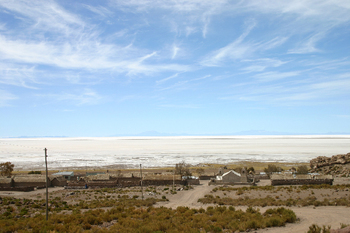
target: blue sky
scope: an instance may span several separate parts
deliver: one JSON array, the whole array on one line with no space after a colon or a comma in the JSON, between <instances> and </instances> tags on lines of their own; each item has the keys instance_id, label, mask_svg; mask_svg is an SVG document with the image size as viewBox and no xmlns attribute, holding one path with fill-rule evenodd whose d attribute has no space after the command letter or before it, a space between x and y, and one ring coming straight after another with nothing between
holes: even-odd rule
<instances>
[{"instance_id":1,"label":"blue sky","mask_svg":"<svg viewBox=\"0 0 350 233\"><path fill-rule=\"evenodd\" d=\"M20 1L1 0L0 8L0 137L35 136L106 136L135 134L146 131L180 134L225 134L253 130L264 130L270 132L284 132L295 134L350 133L350 1L295 0L287 1L251 0L241 1L184 0L70 1Z\"/></svg>"}]
</instances>

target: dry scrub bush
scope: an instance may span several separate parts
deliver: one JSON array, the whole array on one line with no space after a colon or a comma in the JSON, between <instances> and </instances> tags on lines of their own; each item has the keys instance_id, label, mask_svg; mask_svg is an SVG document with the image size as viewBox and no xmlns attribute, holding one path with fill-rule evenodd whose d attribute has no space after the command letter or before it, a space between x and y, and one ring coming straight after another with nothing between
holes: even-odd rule
<instances>
[{"instance_id":1,"label":"dry scrub bush","mask_svg":"<svg viewBox=\"0 0 350 233\"><path fill-rule=\"evenodd\" d=\"M345 197L332 200L326 199L322 201L316 199L313 195L303 199L292 199L290 198L286 200L282 200L278 198L277 199L270 196L263 198L249 198L247 197L234 199L229 197L225 197L221 198L217 196L215 197L212 195L205 195L204 198L201 198L197 201L206 204L230 205L239 206L263 206L261 207L270 206L313 206L346 206L350 207L350 197L346 198Z\"/></svg>"},{"instance_id":2,"label":"dry scrub bush","mask_svg":"<svg viewBox=\"0 0 350 233\"><path fill-rule=\"evenodd\" d=\"M220 206L197 209L191 209L187 207L180 207L173 209L163 207L155 208L152 205L158 200L139 200L125 197L113 201L114 208L108 210L98 209L91 209L91 207L109 205L109 200L85 202L81 202L75 206L67 205L74 210L69 214L63 214L55 212L50 214L48 223L43 213L32 217L20 217L18 218L0 215L0 232L97 232L198 232L203 230L212 232L231 231L264 228L270 226L279 226L283 225L287 222L294 222L296 218L294 212L283 208L271 209L262 214L257 209L249 208L245 211L237 210L233 207ZM7 200L6 203L14 206L15 200ZM103 227L103 223L111 223L109 228ZM90 209L86 211L81 211L82 207L86 207ZM26 207L30 212L38 210ZM7 205L6 207L15 208Z\"/></svg>"}]
</instances>

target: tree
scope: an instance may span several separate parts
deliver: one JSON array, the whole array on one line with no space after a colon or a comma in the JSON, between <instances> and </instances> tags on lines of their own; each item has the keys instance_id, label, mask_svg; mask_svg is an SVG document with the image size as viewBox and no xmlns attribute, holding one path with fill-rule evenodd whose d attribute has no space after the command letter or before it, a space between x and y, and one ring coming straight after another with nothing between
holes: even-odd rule
<instances>
[{"instance_id":1,"label":"tree","mask_svg":"<svg viewBox=\"0 0 350 233\"><path fill-rule=\"evenodd\" d=\"M246 169L248 174L255 174L255 170L254 167L248 167L250 168Z\"/></svg>"},{"instance_id":2,"label":"tree","mask_svg":"<svg viewBox=\"0 0 350 233\"><path fill-rule=\"evenodd\" d=\"M197 168L196 171L197 175L198 173L200 177L204 172L205 172L203 168Z\"/></svg>"},{"instance_id":3,"label":"tree","mask_svg":"<svg viewBox=\"0 0 350 233\"><path fill-rule=\"evenodd\" d=\"M302 166L298 166L297 169L297 174L308 174L308 169L306 165L300 165Z\"/></svg>"},{"instance_id":4,"label":"tree","mask_svg":"<svg viewBox=\"0 0 350 233\"><path fill-rule=\"evenodd\" d=\"M178 174L182 176L191 176L192 174L189 169L190 165L185 163L185 161L181 161L183 162L176 164L175 169L175 174Z\"/></svg>"},{"instance_id":5,"label":"tree","mask_svg":"<svg viewBox=\"0 0 350 233\"><path fill-rule=\"evenodd\" d=\"M239 173L241 173L241 172L243 168L241 167L237 167L233 169L235 171Z\"/></svg>"},{"instance_id":6,"label":"tree","mask_svg":"<svg viewBox=\"0 0 350 233\"><path fill-rule=\"evenodd\" d=\"M6 163L1 163L0 166L0 172L1 176L11 176L14 166L15 165L10 162L4 162Z\"/></svg>"},{"instance_id":7,"label":"tree","mask_svg":"<svg viewBox=\"0 0 350 233\"><path fill-rule=\"evenodd\" d=\"M27 173L29 174L41 174L41 171L31 171L29 172Z\"/></svg>"},{"instance_id":8,"label":"tree","mask_svg":"<svg viewBox=\"0 0 350 233\"><path fill-rule=\"evenodd\" d=\"M120 170L118 170L117 173L117 177L123 177L122 171Z\"/></svg>"},{"instance_id":9,"label":"tree","mask_svg":"<svg viewBox=\"0 0 350 233\"><path fill-rule=\"evenodd\" d=\"M264 172L269 176L273 173L280 172L284 170L280 167L275 166L277 165L269 164L267 168L264 169Z\"/></svg>"}]
</instances>

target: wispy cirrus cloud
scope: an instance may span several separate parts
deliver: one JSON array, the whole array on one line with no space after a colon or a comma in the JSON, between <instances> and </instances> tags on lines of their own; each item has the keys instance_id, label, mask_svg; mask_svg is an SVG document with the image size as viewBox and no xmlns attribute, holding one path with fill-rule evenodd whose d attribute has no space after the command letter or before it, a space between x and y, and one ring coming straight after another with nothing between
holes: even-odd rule
<instances>
[{"instance_id":1,"label":"wispy cirrus cloud","mask_svg":"<svg viewBox=\"0 0 350 233\"><path fill-rule=\"evenodd\" d=\"M135 0L127 1L115 0L110 2L114 5L126 11L139 12L149 12L153 10L160 9L164 11L170 12L169 17L165 17L168 22L172 25L171 27L176 29L175 31L179 34L182 30L186 36L190 35L194 32L199 31L201 32L203 37L207 37L208 29L212 17L219 14L223 12L224 7L227 6L227 0L218 0L214 2L206 0L173 0L169 1L157 0L153 1L145 0Z\"/></svg>"},{"instance_id":2,"label":"wispy cirrus cloud","mask_svg":"<svg viewBox=\"0 0 350 233\"><path fill-rule=\"evenodd\" d=\"M0 62L13 64L18 71L23 67L31 67L32 73L41 74L35 78L38 82L45 75L46 69L42 68L48 66L60 70L59 73L63 75L62 69L70 73L74 70L83 73L110 72L111 74L144 75L148 75L160 72L169 71L181 72L191 70L190 65L183 65L174 63L164 62L159 59L152 59L157 56L157 51L139 48L130 43L114 43L115 39L123 37L128 33L127 29L123 29L110 35L113 39L102 39L101 35L102 31L88 21L84 20L80 15L71 13L66 9L59 5L54 1L10 1L0 2L0 9L17 18L17 22L20 22L27 26L22 30L23 34L10 30L0 35ZM27 76L30 72L29 68L22 68L22 72L12 72L7 71L8 75L1 80L8 84L25 86L29 87L35 82ZM90 6L83 4L84 7L93 12L102 16L107 16L113 14L110 10L103 6ZM174 47L173 58L177 55L179 48ZM55 76L51 73L46 76ZM22 73L22 78L18 77ZM91 77L94 75L85 75Z\"/></svg>"},{"instance_id":3,"label":"wispy cirrus cloud","mask_svg":"<svg viewBox=\"0 0 350 233\"><path fill-rule=\"evenodd\" d=\"M166 78L164 78L160 80L156 81L157 86L158 85L163 83L167 81L175 78L178 77L179 73L177 73L175 74L170 76Z\"/></svg>"},{"instance_id":4,"label":"wispy cirrus cloud","mask_svg":"<svg viewBox=\"0 0 350 233\"><path fill-rule=\"evenodd\" d=\"M257 74L253 76L253 78L261 82L269 82L283 79L297 76L302 72L298 71L293 71L291 72L266 72Z\"/></svg>"},{"instance_id":5,"label":"wispy cirrus cloud","mask_svg":"<svg viewBox=\"0 0 350 233\"><path fill-rule=\"evenodd\" d=\"M270 103L271 104L287 105L294 104L315 104L322 103L325 99L329 100L333 98L338 102L346 102L346 98L339 98L348 95L350 83L350 76L348 73L314 78L308 77L313 74L309 74L300 72L295 72L273 73L267 72L260 76L252 76L258 79L259 83L257 86L256 81L242 82L232 86L235 94L220 97L219 99L224 100L246 101ZM300 75L305 75L307 78L300 79Z\"/></svg>"},{"instance_id":6,"label":"wispy cirrus cloud","mask_svg":"<svg viewBox=\"0 0 350 233\"><path fill-rule=\"evenodd\" d=\"M180 49L176 44L173 44L172 49L172 60L173 58L174 60L177 55Z\"/></svg>"},{"instance_id":7,"label":"wispy cirrus cloud","mask_svg":"<svg viewBox=\"0 0 350 233\"><path fill-rule=\"evenodd\" d=\"M9 106L11 101L14 100L15 100L19 98L15 95L5 90L1 90L0 88L0 107L2 107Z\"/></svg>"},{"instance_id":8,"label":"wispy cirrus cloud","mask_svg":"<svg viewBox=\"0 0 350 233\"><path fill-rule=\"evenodd\" d=\"M244 31L238 38L229 44L219 49L208 54L200 63L204 66L219 66L223 65L228 62L238 60L240 61L245 60L249 60L249 58L254 57L256 52L262 52L268 50L273 49L282 45L288 40L288 37L283 36L279 36L271 39L267 41L255 41L253 40L245 41L247 37L256 26L257 24L255 20L249 20L246 24ZM262 66L258 67L256 65L255 69L264 69Z\"/></svg>"},{"instance_id":9,"label":"wispy cirrus cloud","mask_svg":"<svg viewBox=\"0 0 350 233\"><path fill-rule=\"evenodd\" d=\"M224 60L228 59L232 59L232 60L245 58L248 54L252 52L252 46L248 43L243 43L243 41L248 35L252 29L256 26L256 22L255 21L251 21L247 23L247 26L242 34L235 40L229 44L211 53L204 58L200 63L204 66L217 66L221 64Z\"/></svg>"},{"instance_id":10,"label":"wispy cirrus cloud","mask_svg":"<svg viewBox=\"0 0 350 233\"><path fill-rule=\"evenodd\" d=\"M289 62L285 61L282 61L278 59L268 58L259 58L257 59L249 59L243 60L241 61L245 63L252 64L243 68L242 69L242 70L250 73L251 72L261 72L268 68L272 67L275 68L283 65Z\"/></svg>"},{"instance_id":11,"label":"wispy cirrus cloud","mask_svg":"<svg viewBox=\"0 0 350 233\"><path fill-rule=\"evenodd\" d=\"M13 12L23 19L22 21L27 25L30 25L30 30L35 29L37 30L42 29L59 32L65 34L74 34L78 28L82 29L86 26L85 22L75 15L70 13L63 8L54 1L50 0L46 1L31 1L20 0L16 1L0 1L0 7L9 11Z\"/></svg>"},{"instance_id":12,"label":"wispy cirrus cloud","mask_svg":"<svg viewBox=\"0 0 350 233\"><path fill-rule=\"evenodd\" d=\"M63 92L58 94L45 94L47 95L38 94L37 96L42 98L45 97L45 98L60 102L65 102L71 105L81 106L84 105L95 105L101 102L104 98L104 97L99 94L95 91L89 88L85 88L85 89L77 91L74 93Z\"/></svg>"},{"instance_id":13,"label":"wispy cirrus cloud","mask_svg":"<svg viewBox=\"0 0 350 233\"><path fill-rule=\"evenodd\" d=\"M22 65L10 63L2 62L0 62L0 83L3 84L8 85L12 85L20 87L36 89L36 87L32 84L34 84L38 83L36 75L38 75L38 73L34 66Z\"/></svg>"},{"instance_id":14,"label":"wispy cirrus cloud","mask_svg":"<svg viewBox=\"0 0 350 233\"><path fill-rule=\"evenodd\" d=\"M146 60L156 55L156 52L146 54L131 46L119 47L121 46L110 44L102 44L87 40L80 41L73 44L71 43L58 44L47 42L28 41L18 40L10 40L0 35L0 52L3 60L8 60L12 62L18 62L36 65L37 64L46 65L68 69L100 70L107 69L117 73L139 74L140 73L147 74L161 72L168 70L173 71L186 71L191 69L190 66L170 63L147 64Z\"/></svg>"},{"instance_id":15,"label":"wispy cirrus cloud","mask_svg":"<svg viewBox=\"0 0 350 233\"><path fill-rule=\"evenodd\" d=\"M180 91L189 89L193 88L194 85L199 85L197 84L202 83L200 81L207 79L211 77L211 75L205 75L201 77L188 79L177 81L166 86L165 85L161 86L163 84L169 80L172 80L178 77L178 73L167 78L160 80L157 82L156 83L158 87L158 90L162 91L175 90Z\"/></svg>"},{"instance_id":16,"label":"wispy cirrus cloud","mask_svg":"<svg viewBox=\"0 0 350 233\"><path fill-rule=\"evenodd\" d=\"M84 4L83 6L87 9L96 14L104 18L111 16L114 14L111 10L105 7L101 6L93 6Z\"/></svg>"},{"instance_id":17,"label":"wispy cirrus cloud","mask_svg":"<svg viewBox=\"0 0 350 233\"><path fill-rule=\"evenodd\" d=\"M316 47L316 43L323 38L324 34L325 33L318 33L315 35L313 35L305 41L300 42L298 46L295 48L289 50L288 53L295 54L313 53L317 52L321 52L321 50L317 48Z\"/></svg>"},{"instance_id":18,"label":"wispy cirrus cloud","mask_svg":"<svg viewBox=\"0 0 350 233\"><path fill-rule=\"evenodd\" d=\"M346 1L338 0L331 1L325 0L321 1L313 0L308 0L304 1L298 0L284 1L264 0L260 1L248 0L243 3L248 10L252 10L264 13L289 14L294 14L298 15L297 20L302 20L305 18L318 18L321 22L326 21L330 23L341 23L350 20L350 16L347 14L350 9L350 3ZM308 22L311 23L316 23L314 22Z\"/></svg>"}]
</instances>

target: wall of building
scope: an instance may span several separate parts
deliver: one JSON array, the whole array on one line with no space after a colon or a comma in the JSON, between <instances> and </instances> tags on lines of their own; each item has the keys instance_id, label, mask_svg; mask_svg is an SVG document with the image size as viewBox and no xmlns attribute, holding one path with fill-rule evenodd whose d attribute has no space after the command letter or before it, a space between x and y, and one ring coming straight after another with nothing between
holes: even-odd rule
<instances>
[{"instance_id":1,"label":"wall of building","mask_svg":"<svg viewBox=\"0 0 350 233\"><path fill-rule=\"evenodd\" d=\"M117 181L92 181L87 183L88 188L108 188L117 187Z\"/></svg>"},{"instance_id":2,"label":"wall of building","mask_svg":"<svg viewBox=\"0 0 350 233\"><path fill-rule=\"evenodd\" d=\"M147 186L151 186L153 185L158 186L169 185L173 185L173 183L174 181L174 184L183 185L184 182L181 180L173 180L175 181L171 180L143 180L143 185Z\"/></svg>"},{"instance_id":3,"label":"wall of building","mask_svg":"<svg viewBox=\"0 0 350 233\"><path fill-rule=\"evenodd\" d=\"M328 184L332 185L333 183L333 179L287 179L285 180L271 180L271 185L301 185L318 184Z\"/></svg>"},{"instance_id":4,"label":"wall of building","mask_svg":"<svg viewBox=\"0 0 350 233\"><path fill-rule=\"evenodd\" d=\"M230 173L224 176L222 176L222 182L225 183L236 183L241 182L241 177L234 174L234 173Z\"/></svg>"},{"instance_id":5,"label":"wall of building","mask_svg":"<svg viewBox=\"0 0 350 233\"><path fill-rule=\"evenodd\" d=\"M9 188L13 186L13 180L10 178L4 178L6 179L2 179L2 181L0 183L0 187L3 188Z\"/></svg>"},{"instance_id":6,"label":"wall of building","mask_svg":"<svg viewBox=\"0 0 350 233\"><path fill-rule=\"evenodd\" d=\"M199 177L199 180L209 180L217 177L215 176L211 176L203 175Z\"/></svg>"},{"instance_id":7,"label":"wall of building","mask_svg":"<svg viewBox=\"0 0 350 233\"><path fill-rule=\"evenodd\" d=\"M199 185L200 183L199 179L189 179L184 181L184 185Z\"/></svg>"},{"instance_id":8,"label":"wall of building","mask_svg":"<svg viewBox=\"0 0 350 233\"><path fill-rule=\"evenodd\" d=\"M67 181L65 180L61 180L54 178L51 182L51 186L56 187L63 187L67 185Z\"/></svg>"},{"instance_id":9,"label":"wall of building","mask_svg":"<svg viewBox=\"0 0 350 233\"><path fill-rule=\"evenodd\" d=\"M34 191L34 187L0 187L0 191L20 191L25 192Z\"/></svg>"},{"instance_id":10,"label":"wall of building","mask_svg":"<svg viewBox=\"0 0 350 233\"><path fill-rule=\"evenodd\" d=\"M46 182L38 182L32 181L34 182L14 182L13 185L14 183L13 187L46 187ZM49 185L50 187L50 183L49 181Z\"/></svg>"}]
</instances>

